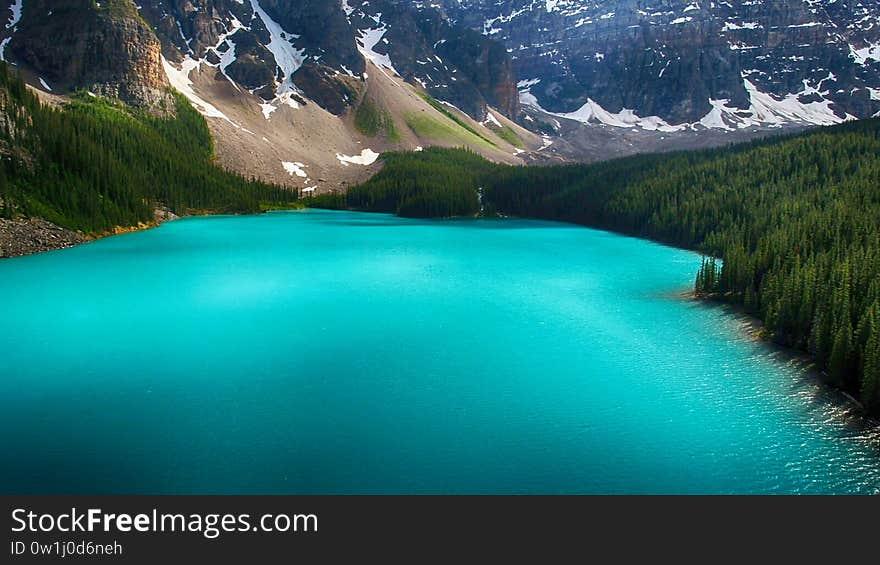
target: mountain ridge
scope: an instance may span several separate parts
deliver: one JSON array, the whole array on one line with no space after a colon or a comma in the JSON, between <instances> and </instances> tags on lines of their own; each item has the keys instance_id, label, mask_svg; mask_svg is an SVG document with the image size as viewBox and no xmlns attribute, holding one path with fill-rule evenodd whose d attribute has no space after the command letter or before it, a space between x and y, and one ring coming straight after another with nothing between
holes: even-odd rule
<instances>
[{"instance_id":1,"label":"mountain ridge","mask_svg":"<svg viewBox=\"0 0 880 565\"><path fill-rule=\"evenodd\" d=\"M710 147L778 133L880 115L880 6L855 0L732 0L724 3L687 0L501 0L195 0L0 0L10 19L0 31L0 57L20 65L34 88L61 93L82 89L142 106L162 106L168 86L182 92L209 121L224 166L305 191L342 189L375 173L373 154L436 145L465 146L493 160L517 164L599 160L636 153ZM382 128L359 129L359 122L374 108L381 113Z\"/></svg>"},{"instance_id":2,"label":"mountain ridge","mask_svg":"<svg viewBox=\"0 0 880 565\"><path fill-rule=\"evenodd\" d=\"M858 1L818 0L732 0L728 2L685 0L615 0L599 2L587 0L440 0L440 4L453 21L502 41L513 56L524 104L548 113L585 122L668 132L694 126L721 130L798 123L827 126L851 118L869 118L880 112L880 6Z\"/></svg>"}]
</instances>

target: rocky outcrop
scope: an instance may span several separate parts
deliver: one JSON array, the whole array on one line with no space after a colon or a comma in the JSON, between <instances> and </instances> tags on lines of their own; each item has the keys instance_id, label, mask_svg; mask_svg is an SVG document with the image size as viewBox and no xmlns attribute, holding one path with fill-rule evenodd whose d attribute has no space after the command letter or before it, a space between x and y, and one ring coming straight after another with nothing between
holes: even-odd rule
<instances>
[{"instance_id":1,"label":"rocky outcrop","mask_svg":"<svg viewBox=\"0 0 880 565\"><path fill-rule=\"evenodd\" d=\"M340 0L260 0L259 5L284 29L290 31L298 36L295 43L304 50L304 54L311 59L317 58L320 64L325 68L338 70L347 69L354 75L360 75L365 69L364 59L358 51L355 39L356 31L347 17Z\"/></svg>"},{"instance_id":2,"label":"rocky outcrop","mask_svg":"<svg viewBox=\"0 0 880 565\"><path fill-rule=\"evenodd\" d=\"M467 29L458 33L450 33L450 39L438 45L437 52L441 58L452 62L476 89L486 102L508 117L515 119L519 113L519 102L516 81L510 58L502 45L494 41L488 41ZM481 118L486 117L473 111L470 116Z\"/></svg>"},{"instance_id":3,"label":"rocky outcrop","mask_svg":"<svg viewBox=\"0 0 880 565\"><path fill-rule=\"evenodd\" d=\"M24 4L23 15L7 47L7 55L30 68L57 90L87 89L98 94L118 98L130 104L141 106L153 106L167 99L168 83L160 60L160 44L149 25L140 16L132 0L104 0L99 3L88 0L27 0Z\"/></svg>"},{"instance_id":4,"label":"rocky outcrop","mask_svg":"<svg viewBox=\"0 0 880 565\"><path fill-rule=\"evenodd\" d=\"M503 45L474 31L453 25L433 7L414 9L401 8L401 3L388 0L372 0L361 5L354 13L363 13L366 19L381 22L387 29L383 37L388 43L377 48L387 52L395 70L408 81L421 84L435 98L452 103L479 121L486 117L486 104L494 107L507 116L515 119L519 112L518 94L510 57Z\"/></svg>"},{"instance_id":5,"label":"rocky outcrop","mask_svg":"<svg viewBox=\"0 0 880 565\"><path fill-rule=\"evenodd\" d=\"M307 60L294 76L294 84L310 99L334 115L341 115L356 102L359 96L358 85L358 80L336 72L330 68Z\"/></svg>"}]
</instances>

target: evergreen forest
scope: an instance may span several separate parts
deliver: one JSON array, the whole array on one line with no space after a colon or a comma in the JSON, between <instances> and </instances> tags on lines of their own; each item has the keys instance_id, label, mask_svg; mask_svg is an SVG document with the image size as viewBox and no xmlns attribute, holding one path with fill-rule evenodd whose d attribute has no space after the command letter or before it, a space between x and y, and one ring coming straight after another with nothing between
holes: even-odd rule
<instances>
[{"instance_id":1,"label":"evergreen forest","mask_svg":"<svg viewBox=\"0 0 880 565\"><path fill-rule=\"evenodd\" d=\"M212 142L205 119L182 97L176 94L173 108L162 116L152 115L117 102L81 93L63 107L42 104L5 62L0 64L0 217L37 216L62 226L89 234L101 234L117 226L126 227L153 221L155 207L164 206L179 215L198 213L243 213L260 211L261 206L287 205L296 199L296 193L256 180L248 180L217 166L214 161Z\"/></svg>"}]
</instances>

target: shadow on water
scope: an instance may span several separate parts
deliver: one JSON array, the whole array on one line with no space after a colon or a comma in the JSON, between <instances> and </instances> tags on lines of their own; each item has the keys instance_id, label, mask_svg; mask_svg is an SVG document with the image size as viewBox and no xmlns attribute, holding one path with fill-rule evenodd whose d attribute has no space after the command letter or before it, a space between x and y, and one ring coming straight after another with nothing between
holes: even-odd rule
<instances>
[{"instance_id":1,"label":"shadow on water","mask_svg":"<svg viewBox=\"0 0 880 565\"><path fill-rule=\"evenodd\" d=\"M413 218L399 216L389 213L358 211L346 211L315 209L308 209L304 211L274 211L267 214L273 216L300 213L305 213L318 217L317 222L325 225L355 227L409 227L421 225L428 226L436 226L441 223L444 227L457 227L470 229L477 228L492 230L512 230L535 229L584 227L569 223L535 219L515 218L455 217L451 218Z\"/></svg>"},{"instance_id":2,"label":"shadow on water","mask_svg":"<svg viewBox=\"0 0 880 565\"><path fill-rule=\"evenodd\" d=\"M444 227L457 228L495 230L529 230L568 227L573 227L569 224L536 220L527 220L475 218L423 219L405 218L390 216L388 220L367 219L363 220L335 220L327 219L320 222L326 225L353 227L396 227L401 228L417 226L436 226L441 223Z\"/></svg>"}]
</instances>

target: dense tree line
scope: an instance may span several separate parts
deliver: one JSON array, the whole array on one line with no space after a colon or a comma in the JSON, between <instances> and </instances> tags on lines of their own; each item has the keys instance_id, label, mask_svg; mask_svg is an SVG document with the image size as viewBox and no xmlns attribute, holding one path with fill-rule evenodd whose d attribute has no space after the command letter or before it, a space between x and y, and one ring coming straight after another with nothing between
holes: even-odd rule
<instances>
[{"instance_id":1,"label":"dense tree line","mask_svg":"<svg viewBox=\"0 0 880 565\"><path fill-rule=\"evenodd\" d=\"M4 62L0 64L0 197L3 201L0 216L22 215L43 217L60 225L88 233L98 233L117 227L152 221L154 206L163 205L180 215L200 211L225 212L258 212L262 203L282 203L296 199L296 195L280 187L246 179L217 167L213 161L213 146L205 120L181 97L176 98L173 116L159 117L135 110L116 102L83 94L61 108L43 105Z\"/></svg>"},{"instance_id":2,"label":"dense tree line","mask_svg":"<svg viewBox=\"0 0 880 565\"><path fill-rule=\"evenodd\" d=\"M417 210L425 215L472 215L477 209L477 189L481 187L484 212L567 221L617 231L701 251L708 256L695 279L696 293L736 304L761 319L771 340L810 353L831 382L854 393L869 409L880 412L880 120L867 120L787 137L758 141L721 149L634 157L596 164L549 167L515 167L492 165L465 151L439 150L389 158L380 176L352 191L349 206L404 213L414 187L420 188ZM451 206L450 202L467 202L471 205Z\"/></svg>"},{"instance_id":3,"label":"dense tree line","mask_svg":"<svg viewBox=\"0 0 880 565\"><path fill-rule=\"evenodd\" d=\"M348 207L367 211L388 212L410 217L433 217L476 216L480 211L480 202L478 194L479 181L496 167L474 153L461 149L449 150L429 148L423 151L412 153L391 153L383 155L385 165L381 171L365 183L351 188L346 195Z\"/></svg>"}]
</instances>

